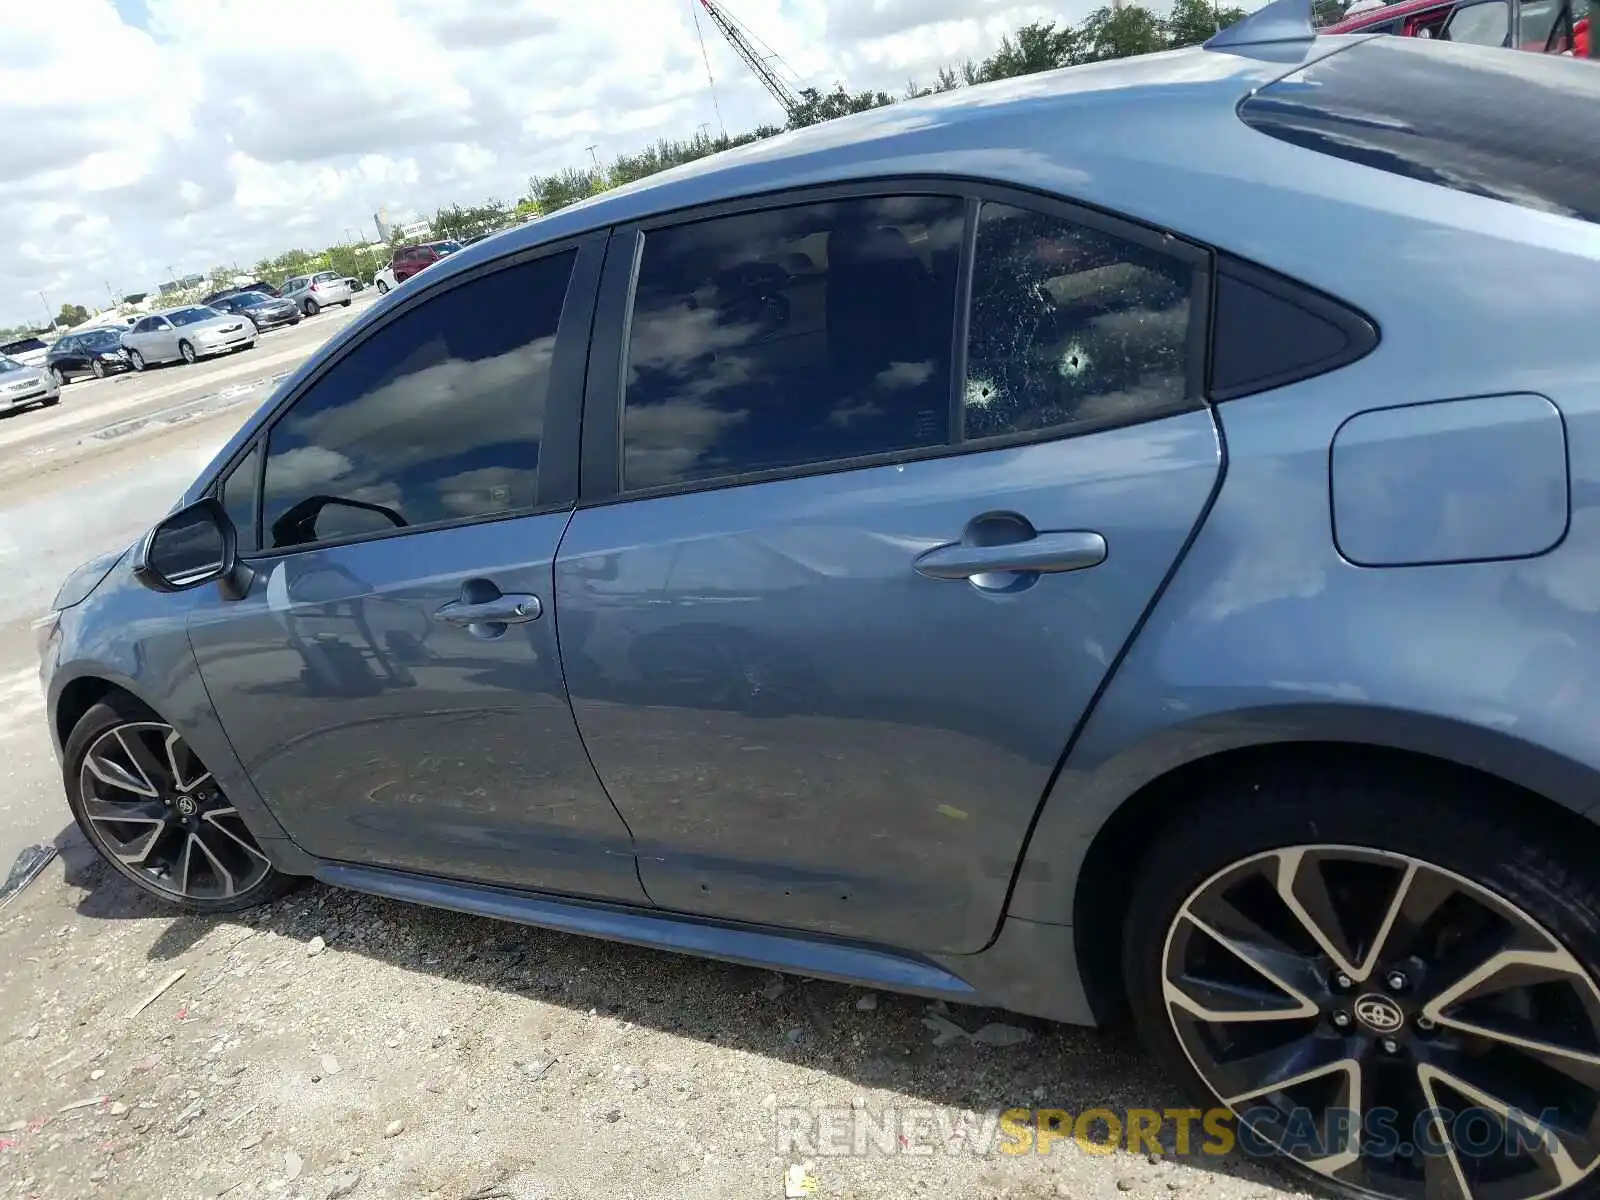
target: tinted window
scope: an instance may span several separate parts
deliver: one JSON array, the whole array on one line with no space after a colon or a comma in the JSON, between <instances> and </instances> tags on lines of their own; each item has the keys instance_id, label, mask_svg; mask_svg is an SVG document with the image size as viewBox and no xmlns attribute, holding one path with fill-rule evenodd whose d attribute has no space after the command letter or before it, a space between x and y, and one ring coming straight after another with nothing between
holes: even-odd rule
<instances>
[{"instance_id":1,"label":"tinted window","mask_svg":"<svg viewBox=\"0 0 1600 1200\"><path fill-rule=\"evenodd\" d=\"M852 200L744 214L656 231L646 235L637 282L626 368L623 441L624 487L633 490L943 444L949 439L950 370L964 202L951 198L908 197Z\"/></svg>"},{"instance_id":2,"label":"tinted window","mask_svg":"<svg viewBox=\"0 0 1600 1200\"><path fill-rule=\"evenodd\" d=\"M963 419L965 439L1073 429L1079 424L1142 419L1180 410L1199 398L1198 380L1192 379L1191 300L1197 270L1188 262L1120 237L1058 217L987 202L980 211L974 266Z\"/></svg>"},{"instance_id":3,"label":"tinted window","mask_svg":"<svg viewBox=\"0 0 1600 1200\"><path fill-rule=\"evenodd\" d=\"M174 325L185 326L214 318L221 314L209 307L192 307L172 314L170 319Z\"/></svg>"},{"instance_id":4,"label":"tinted window","mask_svg":"<svg viewBox=\"0 0 1600 1200\"><path fill-rule=\"evenodd\" d=\"M236 531L238 545L241 550L252 550L259 546L255 527L261 450L259 441L247 457L237 464L224 481L220 494L222 504Z\"/></svg>"},{"instance_id":5,"label":"tinted window","mask_svg":"<svg viewBox=\"0 0 1600 1200\"><path fill-rule=\"evenodd\" d=\"M575 254L566 253L493 273L440 294L378 329L304 393L271 430L264 485L264 525L269 546L284 547L452 520L508 513L535 505L539 446L556 330Z\"/></svg>"},{"instance_id":6,"label":"tinted window","mask_svg":"<svg viewBox=\"0 0 1600 1200\"><path fill-rule=\"evenodd\" d=\"M1488 0L1488 2L1457 8L1444 27L1450 41L1492 47L1504 45L1510 31L1510 9L1505 0Z\"/></svg>"},{"instance_id":7,"label":"tinted window","mask_svg":"<svg viewBox=\"0 0 1600 1200\"><path fill-rule=\"evenodd\" d=\"M1376 39L1326 57L1245 99L1238 110L1247 124L1280 140L1383 171L1538 210L1600 223L1600 140L1594 132L1594 113L1600 110L1600 74L1593 63L1529 53L1495 54L1472 48L1399 39Z\"/></svg>"}]
</instances>

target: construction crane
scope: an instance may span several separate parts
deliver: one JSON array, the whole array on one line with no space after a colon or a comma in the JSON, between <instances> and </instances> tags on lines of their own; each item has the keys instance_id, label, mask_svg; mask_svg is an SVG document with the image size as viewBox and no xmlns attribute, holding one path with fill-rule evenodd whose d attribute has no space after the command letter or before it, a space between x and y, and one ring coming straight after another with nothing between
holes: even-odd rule
<instances>
[{"instance_id":1,"label":"construction crane","mask_svg":"<svg viewBox=\"0 0 1600 1200\"><path fill-rule=\"evenodd\" d=\"M735 19L712 0L698 0L701 6L742 60L756 75L766 89L783 108L787 116L792 116L802 108L802 102L757 51L750 37Z\"/></svg>"}]
</instances>

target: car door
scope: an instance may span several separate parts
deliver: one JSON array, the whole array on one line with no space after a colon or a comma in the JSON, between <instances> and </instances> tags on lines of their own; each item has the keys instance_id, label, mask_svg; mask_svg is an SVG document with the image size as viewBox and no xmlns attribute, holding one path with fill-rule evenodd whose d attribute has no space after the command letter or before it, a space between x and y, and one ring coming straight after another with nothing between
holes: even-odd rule
<instances>
[{"instance_id":1,"label":"car door","mask_svg":"<svg viewBox=\"0 0 1600 1200\"><path fill-rule=\"evenodd\" d=\"M180 357L177 345L179 339L178 330L169 318L158 316L152 319L147 343L149 347L146 357L159 362L171 360Z\"/></svg>"},{"instance_id":2,"label":"car door","mask_svg":"<svg viewBox=\"0 0 1600 1200\"><path fill-rule=\"evenodd\" d=\"M242 600L215 593L192 617L191 634L197 662L220 719L267 804L297 844L323 858L517 886L643 902L628 831L598 782L578 736L562 682L552 614L552 562L575 497L576 431L593 294L603 239L488 266L416 294L292 394L219 487L223 503L240 527L256 580Z\"/></svg>"},{"instance_id":3,"label":"car door","mask_svg":"<svg viewBox=\"0 0 1600 1200\"><path fill-rule=\"evenodd\" d=\"M1208 255L1176 239L1067 206L990 191L953 195L846 190L841 198L772 201L618 232L609 257L586 403L582 499L556 559L557 614L563 662L577 720L599 775L636 836L642 883L663 907L950 952L977 951L993 936L1028 827L1076 726L1191 536L1220 477L1219 435L1202 396Z\"/></svg>"},{"instance_id":4,"label":"car door","mask_svg":"<svg viewBox=\"0 0 1600 1200\"><path fill-rule=\"evenodd\" d=\"M82 353L81 337L75 335L70 335L58 340L52 348L47 364L67 376L83 371L87 366Z\"/></svg>"}]
</instances>

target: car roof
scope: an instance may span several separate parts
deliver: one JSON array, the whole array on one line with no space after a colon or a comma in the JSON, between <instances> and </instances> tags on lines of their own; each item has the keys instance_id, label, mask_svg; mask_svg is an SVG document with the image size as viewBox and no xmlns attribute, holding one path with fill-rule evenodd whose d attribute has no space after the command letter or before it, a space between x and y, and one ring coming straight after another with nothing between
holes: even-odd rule
<instances>
[{"instance_id":1,"label":"car roof","mask_svg":"<svg viewBox=\"0 0 1600 1200\"><path fill-rule=\"evenodd\" d=\"M1321 32L1326 35L1352 33L1419 13L1450 6L1455 0L1397 0L1397 2L1355 13L1325 27Z\"/></svg>"}]
</instances>

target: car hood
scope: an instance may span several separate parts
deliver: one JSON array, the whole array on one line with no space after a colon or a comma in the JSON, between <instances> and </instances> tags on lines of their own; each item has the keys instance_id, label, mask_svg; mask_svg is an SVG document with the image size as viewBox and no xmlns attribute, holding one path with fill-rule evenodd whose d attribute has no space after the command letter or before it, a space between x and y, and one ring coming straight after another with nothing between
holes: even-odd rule
<instances>
[{"instance_id":1,"label":"car hood","mask_svg":"<svg viewBox=\"0 0 1600 1200\"><path fill-rule=\"evenodd\" d=\"M185 332L199 333L212 331L216 331L241 325L246 319L243 315L235 314L229 314L223 317L210 319L179 327L178 331L180 337Z\"/></svg>"},{"instance_id":2,"label":"car hood","mask_svg":"<svg viewBox=\"0 0 1600 1200\"><path fill-rule=\"evenodd\" d=\"M112 571L133 549L135 543L122 549L104 553L89 560L70 572L59 588L51 608L57 612L79 604L94 592Z\"/></svg>"},{"instance_id":3,"label":"car hood","mask_svg":"<svg viewBox=\"0 0 1600 1200\"><path fill-rule=\"evenodd\" d=\"M46 380L44 372L32 366L28 365L19 370L0 372L0 391L22 390L22 385L29 387L37 386Z\"/></svg>"}]
</instances>

